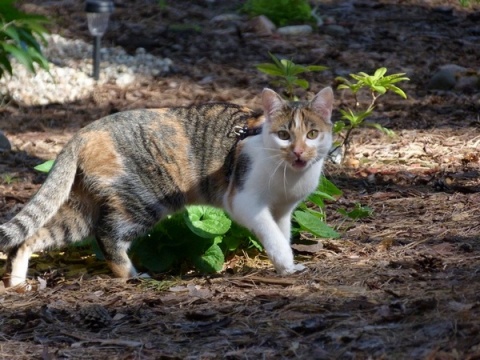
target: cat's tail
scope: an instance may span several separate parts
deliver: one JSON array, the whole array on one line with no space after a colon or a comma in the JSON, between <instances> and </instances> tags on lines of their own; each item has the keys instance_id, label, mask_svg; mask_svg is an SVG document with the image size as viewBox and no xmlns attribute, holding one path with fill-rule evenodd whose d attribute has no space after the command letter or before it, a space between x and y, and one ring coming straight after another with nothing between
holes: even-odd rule
<instances>
[{"instance_id":1,"label":"cat's tail","mask_svg":"<svg viewBox=\"0 0 480 360\"><path fill-rule=\"evenodd\" d=\"M76 175L78 159L77 142L71 141L58 156L45 182L34 196L12 220L0 226L0 250L4 251L21 244L28 238L33 235L53 217L68 198Z\"/></svg>"}]
</instances>

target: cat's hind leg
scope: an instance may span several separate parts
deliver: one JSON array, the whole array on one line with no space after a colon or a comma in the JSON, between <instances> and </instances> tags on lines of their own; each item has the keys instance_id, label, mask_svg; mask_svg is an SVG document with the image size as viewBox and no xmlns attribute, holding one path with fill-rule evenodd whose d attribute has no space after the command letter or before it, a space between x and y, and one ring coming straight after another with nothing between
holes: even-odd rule
<instances>
[{"instance_id":1,"label":"cat's hind leg","mask_svg":"<svg viewBox=\"0 0 480 360\"><path fill-rule=\"evenodd\" d=\"M146 225L137 223L132 216L128 215L125 211L120 212L116 209L104 207L96 228L95 236L98 244L104 256L107 263L115 276L121 278L132 278L138 275L134 266L127 253L132 241L137 237L144 234L153 224Z\"/></svg>"},{"instance_id":2,"label":"cat's hind leg","mask_svg":"<svg viewBox=\"0 0 480 360\"><path fill-rule=\"evenodd\" d=\"M26 239L23 243L9 251L7 255L6 270L2 280L7 288L24 283L27 275L29 259L33 253L49 248L56 248L74 242L79 241L91 234L92 224L91 212L83 211L78 205L69 201L61 207L57 214L43 227L38 230L34 235Z\"/></svg>"}]
</instances>

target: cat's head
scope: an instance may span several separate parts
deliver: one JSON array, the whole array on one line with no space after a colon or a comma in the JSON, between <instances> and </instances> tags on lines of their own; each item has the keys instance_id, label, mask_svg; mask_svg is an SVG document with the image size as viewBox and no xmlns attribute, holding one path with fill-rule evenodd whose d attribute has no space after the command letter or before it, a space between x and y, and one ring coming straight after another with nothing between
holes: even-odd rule
<instances>
[{"instance_id":1,"label":"cat's head","mask_svg":"<svg viewBox=\"0 0 480 360\"><path fill-rule=\"evenodd\" d=\"M271 89L263 89L262 100L266 121L264 127L264 142L265 148L280 156L276 156L290 168L296 171L302 171L321 159L326 157L332 145L332 128L331 117L333 102L333 90L328 86L322 90L310 101L300 101L288 102Z\"/></svg>"}]
</instances>

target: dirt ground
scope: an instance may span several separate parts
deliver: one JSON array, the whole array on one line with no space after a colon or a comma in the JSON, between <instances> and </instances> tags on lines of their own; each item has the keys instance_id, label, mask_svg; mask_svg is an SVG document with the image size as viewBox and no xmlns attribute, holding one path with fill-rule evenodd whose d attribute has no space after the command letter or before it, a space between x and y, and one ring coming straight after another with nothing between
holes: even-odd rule
<instances>
[{"instance_id":1,"label":"dirt ground","mask_svg":"<svg viewBox=\"0 0 480 360\"><path fill-rule=\"evenodd\" d=\"M53 158L72 135L84 125L104 115L126 109L190 104L205 101L230 101L258 108L260 91L269 82L253 65L268 61L268 51L299 63L326 65L330 70L309 75L312 93L327 85L335 86L335 76L387 67L391 73L406 72L412 80L403 86L409 97L407 101L391 95L381 99L373 120L396 131L393 139L367 128L354 134L351 157L342 165L327 164L326 175L345 193L337 202L328 205L328 222L342 233L341 240L321 239L316 246L296 246L296 257L309 268L307 272L286 277L277 276L262 254L256 257L239 254L230 269L215 276L167 274L155 276L159 283L114 280L104 263L91 257L53 252L32 259L30 273L33 285L38 286L37 276L47 280L45 289L23 293L0 290L0 358L84 359L293 359L480 359L480 239L479 125L480 92L428 91L427 84L440 65L451 64L478 69L480 54L480 8L461 8L455 0L403 0L321 1L318 11L341 26L343 33L325 33L324 27L305 37L259 36L251 31L245 18L238 21L212 22L214 16L233 12L241 1L168 1L164 9L155 1L122 0L118 2L104 45L120 45L133 52L138 45L157 55L173 59L174 72L124 88L109 84L94 88L90 97L74 103L29 107L10 102L0 109L0 127L12 141L13 151L0 154L0 222L10 219L34 193L45 177L31 168L44 160ZM32 0L25 6L55 19L51 30L66 37L89 39L81 3ZM352 209L358 203L373 208L372 216L352 223L336 212L338 208ZM336 90L337 109L346 99Z\"/></svg>"}]
</instances>

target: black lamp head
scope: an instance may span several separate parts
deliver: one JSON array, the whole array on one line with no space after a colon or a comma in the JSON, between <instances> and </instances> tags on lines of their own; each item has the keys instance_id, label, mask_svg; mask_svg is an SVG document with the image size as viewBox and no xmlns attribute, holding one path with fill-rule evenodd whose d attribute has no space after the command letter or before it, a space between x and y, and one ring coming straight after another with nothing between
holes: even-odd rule
<instances>
[{"instance_id":1,"label":"black lamp head","mask_svg":"<svg viewBox=\"0 0 480 360\"><path fill-rule=\"evenodd\" d=\"M85 11L88 13L112 13L114 10L114 5L112 1L106 0L87 0L86 2Z\"/></svg>"}]
</instances>

